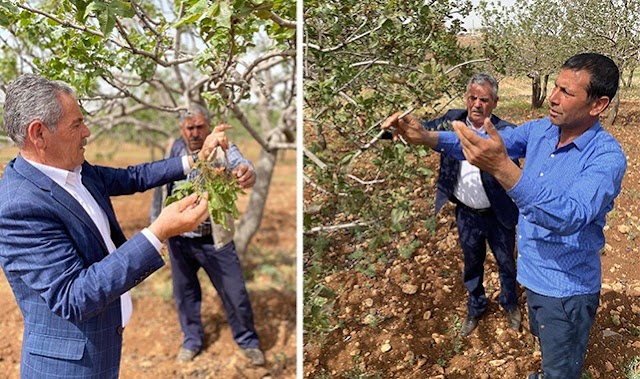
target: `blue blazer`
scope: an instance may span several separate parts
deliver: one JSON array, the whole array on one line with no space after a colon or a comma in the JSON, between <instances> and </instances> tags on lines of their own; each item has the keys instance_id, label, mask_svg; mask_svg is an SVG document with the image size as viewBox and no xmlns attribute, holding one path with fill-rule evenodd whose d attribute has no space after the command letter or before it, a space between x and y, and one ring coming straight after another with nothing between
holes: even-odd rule
<instances>
[{"instance_id":1,"label":"blue blazer","mask_svg":"<svg viewBox=\"0 0 640 379\"><path fill-rule=\"evenodd\" d=\"M485 191L498 220L502 225L508 228L514 228L517 223L518 215L518 208L503 188L494 177L481 170L481 178ZM445 155L441 155L441 159L437 187L435 206L435 213L438 213L445 203L452 198L454 187L457 181L460 165L460 161ZM445 121L452 121L456 120L465 122L468 112L463 109L454 109L448 111L445 115L437 119L422 123L425 129L434 130ZM498 131L508 127L515 127L515 125L501 119L494 115L491 115L491 121ZM519 166L518 160L513 161Z\"/></svg>"},{"instance_id":2,"label":"blue blazer","mask_svg":"<svg viewBox=\"0 0 640 379\"><path fill-rule=\"evenodd\" d=\"M5 169L0 185L0 262L24 318L24 329L21 362L21 378L111 378L118 378L122 340L120 296L165 264L149 241L140 232L127 241L116 219L110 197L143 191L184 177L181 159L172 159L121 169L93 166L85 162L82 168L82 182L106 214L111 228L111 238L118 249L109 254L98 229L79 203L64 189L18 155Z\"/></svg>"}]
</instances>

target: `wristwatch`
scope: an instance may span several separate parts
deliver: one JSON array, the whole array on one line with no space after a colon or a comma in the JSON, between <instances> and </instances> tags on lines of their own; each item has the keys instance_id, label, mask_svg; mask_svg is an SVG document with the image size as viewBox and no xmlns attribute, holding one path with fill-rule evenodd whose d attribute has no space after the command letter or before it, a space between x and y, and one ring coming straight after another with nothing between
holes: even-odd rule
<instances>
[{"instance_id":1,"label":"wristwatch","mask_svg":"<svg viewBox=\"0 0 640 379\"><path fill-rule=\"evenodd\" d=\"M199 160L198 153L192 153L191 156L194 164Z\"/></svg>"}]
</instances>

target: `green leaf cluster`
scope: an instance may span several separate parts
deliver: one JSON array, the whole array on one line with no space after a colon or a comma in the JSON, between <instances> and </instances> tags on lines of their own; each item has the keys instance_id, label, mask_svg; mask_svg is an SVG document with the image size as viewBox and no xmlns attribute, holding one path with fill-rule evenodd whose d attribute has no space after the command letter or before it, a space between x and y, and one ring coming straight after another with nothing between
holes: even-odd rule
<instances>
[{"instance_id":1,"label":"green leaf cluster","mask_svg":"<svg viewBox=\"0 0 640 379\"><path fill-rule=\"evenodd\" d=\"M208 161L200 160L194 165L193 170L198 170L195 178L191 181L185 181L174 187L171 195L166 198L165 205L168 205L174 202L182 199L194 193L201 195L205 192L208 194L208 210L213 222L220 225L229 230L226 220L226 214L230 214L235 219L239 219L239 213L236 203L239 193L244 193L238 184L237 180L233 174L228 170L224 168L215 168Z\"/></svg>"}]
</instances>

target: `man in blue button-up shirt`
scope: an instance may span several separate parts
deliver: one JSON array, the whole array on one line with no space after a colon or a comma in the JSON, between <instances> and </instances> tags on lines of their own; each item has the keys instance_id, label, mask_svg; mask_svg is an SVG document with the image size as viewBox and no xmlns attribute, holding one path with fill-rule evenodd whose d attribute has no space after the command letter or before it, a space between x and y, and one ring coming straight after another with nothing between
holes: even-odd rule
<instances>
[{"instance_id":1,"label":"man in blue button-up shirt","mask_svg":"<svg viewBox=\"0 0 640 379\"><path fill-rule=\"evenodd\" d=\"M531 332L539 338L542 354L542 372L531 374L528 379L576 379L580 377L590 331L598 307L601 284L601 264L599 252L605 242L603 230L607 214L613 207L614 200L620 192L622 179L626 168L626 158L619 143L601 127L599 117L618 91L619 71L612 59L599 54L586 53L573 56L563 64L549 99L549 117L498 133L489 120L485 121L488 138L477 135L463 125L454 123L455 133L426 132L415 118L409 116L398 120L398 114L392 116L383 124L383 128L395 127L394 134L401 133L409 142L427 145L444 154L467 160L496 178L519 208L518 237L518 280L526 289ZM525 158L524 168L520 169L509 158Z\"/></svg>"}]
</instances>

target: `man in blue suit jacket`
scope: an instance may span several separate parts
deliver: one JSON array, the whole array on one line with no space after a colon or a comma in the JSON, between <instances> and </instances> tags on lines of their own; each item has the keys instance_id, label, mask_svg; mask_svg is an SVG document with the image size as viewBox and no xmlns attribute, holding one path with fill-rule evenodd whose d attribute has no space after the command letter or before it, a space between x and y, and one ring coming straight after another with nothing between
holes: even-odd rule
<instances>
[{"instance_id":1,"label":"man in blue suit jacket","mask_svg":"<svg viewBox=\"0 0 640 379\"><path fill-rule=\"evenodd\" d=\"M521 315L517 306L515 250L515 228L518 217L518 209L505 190L493 176L464 161L458 160L447 155L441 155L440 166L435 203L435 213L439 211L448 200L456 204L456 216L459 238L464 257L463 281L468 292L467 308L468 314L462 325L461 334L467 337L475 328L488 307L488 301L483 284L484 265L487 242L496 259L501 287L498 302L506 312L510 329L519 330L521 322ZM468 82L465 97L466 109L449 110L445 115L437 119L422 123L423 127L429 130L438 130L449 121L464 121L469 128L484 134L483 122L488 117L498 130L516 126L492 114L498 103L498 82L490 74L479 73L472 76Z\"/></svg>"},{"instance_id":2,"label":"man in blue suit jacket","mask_svg":"<svg viewBox=\"0 0 640 379\"><path fill-rule=\"evenodd\" d=\"M109 197L143 191L184 177L193 163L193 157L172 159L121 169L93 166L84 160L84 147L90 132L85 123L73 89L66 84L31 74L24 74L7 87L4 108L5 130L19 148L20 154L6 166L0 185L0 262L24 318L24 328L21 367L21 378L118 378L123 330L132 313L129 290L165 264L159 252L163 242L167 238L195 229L208 215L206 201L201 201L194 195L167 207L151 225L127 241L116 219ZM200 156L204 159L215 146L228 146L222 131L207 140Z\"/></svg>"}]
</instances>

